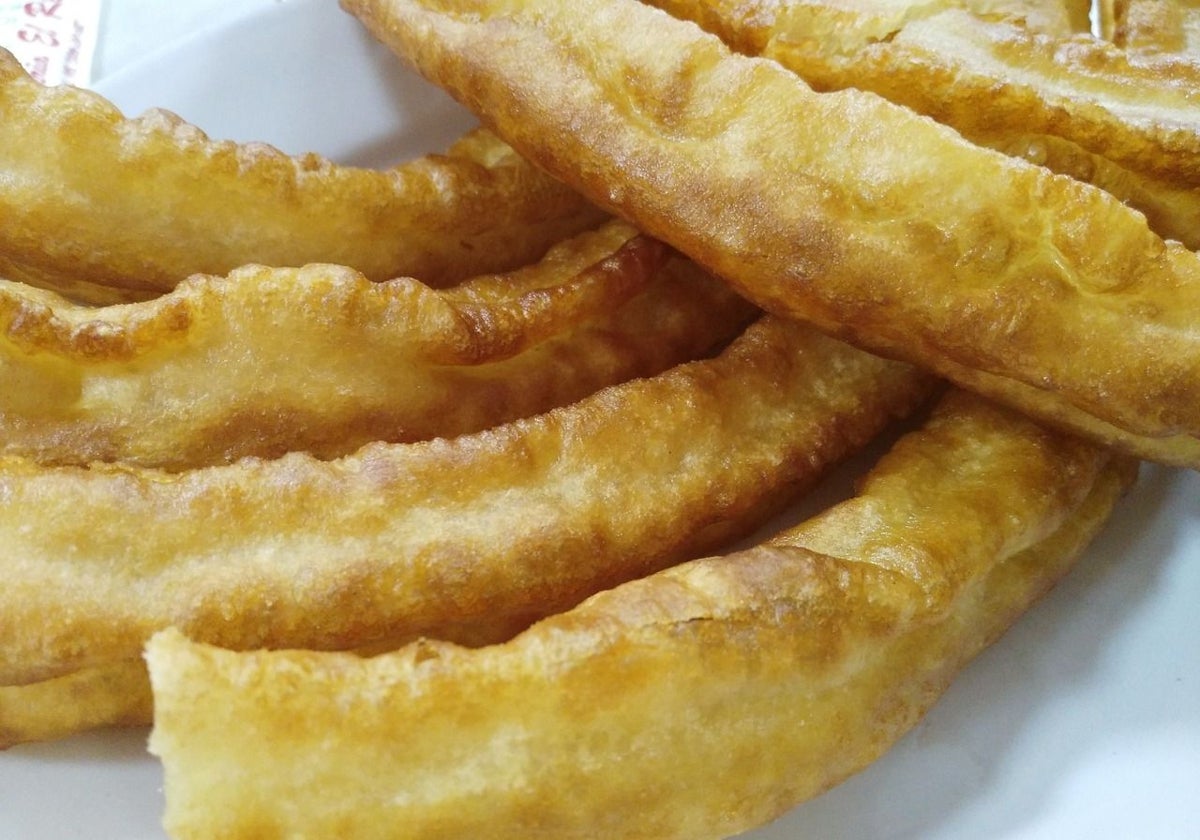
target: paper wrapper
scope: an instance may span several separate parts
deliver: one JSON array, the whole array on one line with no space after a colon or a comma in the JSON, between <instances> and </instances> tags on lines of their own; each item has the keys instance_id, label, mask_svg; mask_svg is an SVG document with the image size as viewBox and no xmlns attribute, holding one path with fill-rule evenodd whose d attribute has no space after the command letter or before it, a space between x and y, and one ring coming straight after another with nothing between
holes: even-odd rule
<instances>
[{"instance_id":1,"label":"paper wrapper","mask_svg":"<svg viewBox=\"0 0 1200 840\"><path fill-rule=\"evenodd\" d=\"M38 2L12 2L0 0L0 45L12 52L31 75L39 82L49 85L65 83L85 87L91 79L102 4L101 0L42 0Z\"/></svg>"}]
</instances>

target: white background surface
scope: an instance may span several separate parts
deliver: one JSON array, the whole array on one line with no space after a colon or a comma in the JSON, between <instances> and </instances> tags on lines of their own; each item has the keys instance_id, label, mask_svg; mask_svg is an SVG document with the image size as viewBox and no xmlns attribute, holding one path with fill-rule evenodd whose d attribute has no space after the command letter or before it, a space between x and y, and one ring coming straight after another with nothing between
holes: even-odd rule
<instances>
[{"instance_id":1,"label":"white background surface","mask_svg":"<svg viewBox=\"0 0 1200 840\"><path fill-rule=\"evenodd\" d=\"M797 809L778 824L748 835L755 840L977 840L1192 840L1200 837L1200 620L1200 476L1152 468L1071 577L962 674L930 716L882 760L829 794ZM379 163L402 150L425 151L437 137L452 137L468 120L400 69L334 9L334 0L110 0L104 10L94 81L130 113L155 104L169 106L218 137L271 140L289 151L317 150L347 162ZM159 767L144 752L145 732L96 734L0 753L0 840L162 840ZM145 51L159 50L148 62L129 69Z\"/></svg>"},{"instance_id":2,"label":"white background surface","mask_svg":"<svg viewBox=\"0 0 1200 840\"><path fill-rule=\"evenodd\" d=\"M152 51L208 27L218 26L261 11L271 6L284 4L288 0L104 0L96 59L93 71L93 80L97 81L131 64Z\"/></svg>"}]
</instances>

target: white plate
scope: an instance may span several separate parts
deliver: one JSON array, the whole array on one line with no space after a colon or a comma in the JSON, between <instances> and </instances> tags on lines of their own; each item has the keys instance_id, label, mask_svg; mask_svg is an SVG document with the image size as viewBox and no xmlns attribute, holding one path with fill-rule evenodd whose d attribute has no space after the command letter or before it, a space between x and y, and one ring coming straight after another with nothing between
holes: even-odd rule
<instances>
[{"instance_id":1,"label":"white plate","mask_svg":"<svg viewBox=\"0 0 1200 840\"><path fill-rule=\"evenodd\" d=\"M1128 837L1173 840L1200 837L1200 651L1195 603L1200 592L1200 475L1147 468L1142 481L1071 577L965 671L926 720L879 762L835 790L746 837L755 840L892 838L896 840L1123 840ZM413 77L328 0L287 0L266 11L196 36L104 82L100 89L131 114L152 106L169 107L217 137L272 142L290 152L316 150L340 161L375 166L439 147L473 122L440 94ZM0 755L0 838L8 840L66 839L162 840L160 771L144 751L145 731L96 734L51 744L23 746Z\"/></svg>"}]
</instances>

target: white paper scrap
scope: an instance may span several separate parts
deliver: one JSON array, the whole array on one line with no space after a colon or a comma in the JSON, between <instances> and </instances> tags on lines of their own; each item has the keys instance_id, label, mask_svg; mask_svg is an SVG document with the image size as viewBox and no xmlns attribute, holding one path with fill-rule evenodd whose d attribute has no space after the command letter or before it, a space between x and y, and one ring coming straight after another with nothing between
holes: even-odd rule
<instances>
[{"instance_id":1,"label":"white paper scrap","mask_svg":"<svg viewBox=\"0 0 1200 840\"><path fill-rule=\"evenodd\" d=\"M101 0L41 0L37 2L15 2L0 0L0 45L11 52L34 79L45 85L68 84L85 87L91 80L101 12Z\"/></svg>"}]
</instances>

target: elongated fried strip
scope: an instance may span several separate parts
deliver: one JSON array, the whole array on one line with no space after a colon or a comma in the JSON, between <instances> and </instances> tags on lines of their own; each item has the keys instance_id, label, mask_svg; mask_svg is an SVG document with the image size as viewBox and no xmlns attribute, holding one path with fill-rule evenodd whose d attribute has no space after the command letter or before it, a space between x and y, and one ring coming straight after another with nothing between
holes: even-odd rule
<instances>
[{"instance_id":1,"label":"elongated fried strip","mask_svg":"<svg viewBox=\"0 0 1200 840\"><path fill-rule=\"evenodd\" d=\"M1092 30L1090 0L964 0L963 6L976 14L994 17L1003 17L1019 21L1022 26L1034 31L1059 36L1088 33ZM718 0L701 0L701 2L718 2Z\"/></svg>"},{"instance_id":2,"label":"elongated fried strip","mask_svg":"<svg viewBox=\"0 0 1200 840\"><path fill-rule=\"evenodd\" d=\"M67 675L27 686L0 686L0 750L19 743L51 739L94 728L118 726L141 726L150 723L152 715L152 698L143 659L137 658Z\"/></svg>"},{"instance_id":3,"label":"elongated fried strip","mask_svg":"<svg viewBox=\"0 0 1200 840\"><path fill-rule=\"evenodd\" d=\"M1057 426L1073 430L1094 442L1143 458L1171 465L1195 467L1200 464L1200 438L1190 435L1173 435L1156 438L1134 436L1112 425L1062 403L1045 392L1018 382L960 366L953 374L956 381L979 392L987 393L1009 404L1020 406L1027 412Z\"/></svg>"},{"instance_id":4,"label":"elongated fried strip","mask_svg":"<svg viewBox=\"0 0 1200 840\"><path fill-rule=\"evenodd\" d=\"M1056 172L1095 185L1145 214L1149 227L1164 238L1176 240L1193 250L1200 248L1200 189L1179 186L1171 182L1135 173L1060 137L1027 134L1019 131L1009 133L999 132L975 140L1005 153L1018 156Z\"/></svg>"},{"instance_id":5,"label":"elongated fried strip","mask_svg":"<svg viewBox=\"0 0 1200 840\"><path fill-rule=\"evenodd\" d=\"M87 668L44 681L22 685L0 686L0 750L22 743L52 740L99 728L150 726L154 707L144 659L140 656L131 660ZM475 647L507 641L528 627L529 619L506 617L499 621L448 622L438 627L438 638L464 646ZM397 639L386 639L352 651L355 655L368 656L393 651L417 639L408 636Z\"/></svg>"},{"instance_id":6,"label":"elongated fried strip","mask_svg":"<svg viewBox=\"0 0 1200 840\"><path fill-rule=\"evenodd\" d=\"M429 641L368 661L312 652L234 653L188 642L175 630L154 636L147 655L157 707L151 748L165 763L168 832L177 840L305 835L380 838L719 838L760 824L838 782L879 756L932 705L962 665L994 639L1063 574L1104 521L1131 477L1131 465L1065 436L1046 433L1017 415L956 395L925 429L906 439L875 469L857 497L757 549L679 566L594 597L570 612L547 619L507 644L474 651Z\"/></svg>"},{"instance_id":7,"label":"elongated fried strip","mask_svg":"<svg viewBox=\"0 0 1200 840\"><path fill-rule=\"evenodd\" d=\"M693 21L717 35L738 52L757 56L767 48L790 8L796 5L792 0L646 0L647 4L669 11L672 15ZM1027 29L1051 35L1064 36L1090 31L1090 3L1071 0L963 0L954 7L966 8L975 14L1017 20ZM847 29L856 43L888 37L905 21L934 13L955 0L882 0L873 4L863 0L844 0L826 5L830 20L837 23L831 34Z\"/></svg>"},{"instance_id":8,"label":"elongated fried strip","mask_svg":"<svg viewBox=\"0 0 1200 840\"><path fill-rule=\"evenodd\" d=\"M304 449L325 458L346 454L371 440L407 441L472 432L578 400L597 389L699 357L732 339L751 318L751 308L720 283L625 225L614 223L556 247L539 265L505 275L486 276L442 292L406 278L376 285L348 268L320 264L299 269L245 267L224 278L193 277L167 296L148 302L98 310L72 306L48 293L0 281L0 451L57 464L112 460L177 469Z\"/></svg>"},{"instance_id":9,"label":"elongated fried strip","mask_svg":"<svg viewBox=\"0 0 1200 840\"><path fill-rule=\"evenodd\" d=\"M50 469L19 458L0 459L0 575L0 684L22 683L134 656L154 630L174 625L201 639L232 647L279 646L342 648L439 629L440 624L539 616L569 606L596 590L692 555L761 521L786 488L806 487L829 463L861 444L926 393L928 378L903 364L886 362L792 324L769 320L750 329L719 357L604 390L568 407L469 436L413 444L371 445L352 456L328 462L300 454L172 474L120 465Z\"/></svg>"},{"instance_id":10,"label":"elongated fried strip","mask_svg":"<svg viewBox=\"0 0 1200 840\"><path fill-rule=\"evenodd\" d=\"M853 87L870 90L951 125L972 139L982 140L1018 125L1025 131L1063 137L1132 171L1191 188L1200 187L1200 64L1134 53L1089 36L1063 38L1034 31L1010 19L988 19L971 13L955 0L901 7L864 0L834 3L817 0L779 0L770 15L757 19L753 41L761 45L761 52L795 70L820 91Z\"/></svg>"},{"instance_id":11,"label":"elongated fried strip","mask_svg":"<svg viewBox=\"0 0 1200 840\"><path fill-rule=\"evenodd\" d=\"M888 34L887 47L864 46L849 54L836 55L794 32L779 35L765 53L801 73L818 88L829 89L850 85L872 90L951 124L975 142L1003 150L1010 142L1008 125L1048 135L1041 145L1070 143L1091 156L1046 153L1039 162L1055 171L1093 183L1146 214L1153 230L1194 250L1200 247L1196 223L1200 210L1200 183L1191 169L1200 151L1200 97L1194 96L1200 67L1171 59L1143 59L1089 39L1070 41L1037 37L1008 22L986 22L950 12ZM1165 98L1174 87L1185 91L1178 101L1165 103L1158 115L1147 115L1148 103ZM823 4L803 4L821 16L825 13ZM1004 63L983 67L982 55ZM989 114L981 117L977 107L985 101ZM1030 79L1030 66L1036 66L1041 75ZM1178 125L1167 125L1165 118L1174 118ZM909 68L897 75L896 67Z\"/></svg>"},{"instance_id":12,"label":"elongated fried strip","mask_svg":"<svg viewBox=\"0 0 1200 840\"><path fill-rule=\"evenodd\" d=\"M952 131L866 92L816 93L777 63L734 55L715 37L633 0L582 0L567 7L545 0L440 3L435 0L344 0L374 33L476 112L519 150L601 203L710 268L769 311L799 318L882 354L905 358L1084 433L1097 421L1113 429L1114 443L1169 461L1200 426L1200 257L1149 232L1143 217L1097 189L967 142Z\"/></svg>"},{"instance_id":13,"label":"elongated fried strip","mask_svg":"<svg viewBox=\"0 0 1200 840\"><path fill-rule=\"evenodd\" d=\"M1102 8L1107 9L1105 34L1119 46L1130 49L1188 55L1193 59L1200 58L1200 3L1195 0L1119 0L1102 4Z\"/></svg>"},{"instance_id":14,"label":"elongated fried strip","mask_svg":"<svg viewBox=\"0 0 1200 840\"><path fill-rule=\"evenodd\" d=\"M493 137L475 135L446 155L432 155L383 171L340 166L312 154L292 158L266 145L211 140L199 129L162 110L127 119L98 94L63 86L43 88L28 76L9 52L0 49L0 154L6 175L0 182L0 275L87 296L87 282L145 292L166 291L191 273L225 274L248 262L289 267L320 261L352 266L375 281L408 275L439 287L479 274L513 269L538 259L552 243L599 224L603 216L571 191L524 162Z\"/></svg>"},{"instance_id":15,"label":"elongated fried strip","mask_svg":"<svg viewBox=\"0 0 1200 840\"><path fill-rule=\"evenodd\" d=\"M819 89L864 88L948 121L972 141L1011 154L1103 189L1146 215L1151 229L1163 237L1180 241L1190 249L1200 248L1200 189L1166 178L1133 171L1072 141L1073 131L1057 119L1039 128L1038 120L998 119L992 111L994 99L1013 95L1011 74L1006 74L1003 83L994 78L986 94L964 84L960 54L925 45L918 61L903 37L899 47L892 43L911 21L934 17L924 26L937 26L937 12L964 6L974 13L1005 16L1007 28L1021 27L1028 39L1030 29L1063 39L1077 32L1069 22L1069 9L1058 9L1067 20L1055 22L1049 9L1039 16L1022 15L1020 7L935 0L908 3L852 2L798 2L794 0L654 0L654 5L701 24L743 53L770 56L802 75ZM1069 98L1078 110L1088 95L1087 87L1066 68L1056 78L1056 96ZM1040 109L1062 109L1047 91L1021 89L1023 95L1037 95ZM995 28L1001 24L976 22L974 26ZM1113 84L1126 85L1125 79L1113 78ZM892 64L904 66L899 77ZM1122 123L1121 132L1135 128Z\"/></svg>"}]
</instances>

